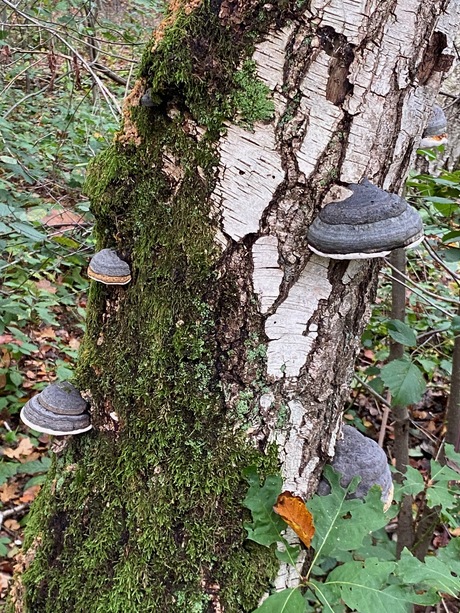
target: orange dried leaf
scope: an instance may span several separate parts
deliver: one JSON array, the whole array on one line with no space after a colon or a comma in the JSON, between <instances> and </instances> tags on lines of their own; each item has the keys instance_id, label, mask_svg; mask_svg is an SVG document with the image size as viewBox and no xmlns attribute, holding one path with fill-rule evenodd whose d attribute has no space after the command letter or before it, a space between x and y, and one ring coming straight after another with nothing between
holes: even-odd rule
<instances>
[{"instance_id":1,"label":"orange dried leaf","mask_svg":"<svg viewBox=\"0 0 460 613\"><path fill-rule=\"evenodd\" d=\"M14 519L6 519L4 522L5 527L9 529L9 530L18 531L21 527L18 521Z\"/></svg>"},{"instance_id":2,"label":"orange dried leaf","mask_svg":"<svg viewBox=\"0 0 460 613\"><path fill-rule=\"evenodd\" d=\"M306 547L310 547L311 540L315 533L315 529L312 515L305 505L304 501L299 497L293 495L290 491L285 491L278 496L277 501L272 509L294 530Z\"/></svg>"},{"instance_id":3,"label":"orange dried leaf","mask_svg":"<svg viewBox=\"0 0 460 613\"><path fill-rule=\"evenodd\" d=\"M19 499L21 503L29 503L33 501L39 492L41 488L41 486L40 485L36 485L28 488Z\"/></svg>"},{"instance_id":4,"label":"orange dried leaf","mask_svg":"<svg viewBox=\"0 0 460 613\"><path fill-rule=\"evenodd\" d=\"M17 498L17 492L18 486L14 483L8 483L10 484L5 484L0 487L0 502L5 503Z\"/></svg>"},{"instance_id":5,"label":"orange dried leaf","mask_svg":"<svg viewBox=\"0 0 460 613\"><path fill-rule=\"evenodd\" d=\"M8 448L4 448L3 452L5 456L19 460L23 456L27 456L33 451L33 446L29 438L25 437L20 440L20 441L16 449Z\"/></svg>"}]
</instances>

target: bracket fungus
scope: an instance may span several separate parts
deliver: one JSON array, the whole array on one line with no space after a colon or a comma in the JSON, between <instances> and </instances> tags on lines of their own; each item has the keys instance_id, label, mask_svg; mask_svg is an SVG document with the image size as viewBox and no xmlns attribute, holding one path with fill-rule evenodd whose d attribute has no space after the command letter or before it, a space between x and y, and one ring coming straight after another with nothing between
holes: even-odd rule
<instances>
[{"instance_id":1,"label":"bracket fungus","mask_svg":"<svg viewBox=\"0 0 460 613\"><path fill-rule=\"evenodd\" d=\"M331 463L332 468L342 475L341 480L342 487L347 487L354 477L359 476L361 480L355 492L349 495L350 498L364 498L372 486L377 485L382 488L382 500L387 508L391 503L393 494L392 478L386 455L376 442L362 434L352 426L342 425L342 438L337 441L334 458ZM319 484L318 491L319 495L326 495L330 493L330 484L324 479Z\"/></svg>"},{"instance_id":2,"label":"bracket fungus","mask_svg":"<svg viewBox=\"0 0 460 613\"><path fill-rule=\"evenodd\" d=\"M448 143L447 124L447 120L443 110L436 104L433 109L425 129L422 134L422 138L419 145L420 148L427 148L439 146Z\"/></svg>"},{"instance_id":3,"label":"bracket fungus","mask_svg":"<svg viewBox=\"0 0 460 613\"><path fill-rule=\"evenodd\" d=\"M361 183L347 185L353 194L344 200L331 202L323 208L308 230L307 237L309 249L320 256L336 259L362 259L382 257L399 248L408 248L417 246L423 238L423 228L422 221L417 211L404 200L395 194L391 194L371 184L366 178Z\"/></svg>"},{"instance_id":4,"label":"bracket fungus","mask_svg":"<svg viewBox=\"0 0 460 613\"><path fill-rule=\"evenodd\" d=\"M140 106L148 107L152 107L156 106L156 105L152 98L152 92L151 88L150 88L145 91L145 93L141 96L140 101Z\"/></svg>"},{"instance_id":5,"label":"bracket fungus","mask_svg":"<svg viewBox=\"0 0 460 613\"><path fill-rule=\"evenodd\" d=\"M20 417L25 424L34 430L48 434L59 435L79 434L88 431L92 428L86 402L75 387L68 382L59 382L50 385L40 393L29 400L21 410Z\"/></svg>"},{"instance_id":6,"label":"bracket fungus","mask_svg":"<svg viewBox=\"0 0 460 613\"><path fill-rule=\"evenodd\" d=\"M131 278L131 272L128 264L120 258L113 249L102 249L91 258L87 271L88 277L92 279L107 285L124 285L130 282Z\"/></svg>"}]
</instances>

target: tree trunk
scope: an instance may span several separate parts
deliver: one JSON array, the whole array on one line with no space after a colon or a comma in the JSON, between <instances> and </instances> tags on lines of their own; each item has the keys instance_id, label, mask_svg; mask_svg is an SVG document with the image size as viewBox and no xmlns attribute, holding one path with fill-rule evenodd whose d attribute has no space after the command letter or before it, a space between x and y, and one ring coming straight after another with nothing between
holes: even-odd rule
<instances>
[{"instance_id":1,"label":"tree trunk","mask_svg":"<svg viewBox=\"0 0 460 613\"><path fill-rule=\"evenodd\" d=\"M394 192L402 186L449 57L446 35L454 29L449 0L331 0L262 2L255 0L172 2L173 9L155 34L141 62L139 78L125 104L123 126L112 147L93 162L88 179L98 247L114 247L131 265L133 281L125 287L91 285L87 326L76 379L92 404L93 432L73 439L58 456L32 515L23 577L13 595L17 609L32 612L250 612L273 581L280 587L295 581L286 568L280 568L273 551L245 542L243 498L247 487L241 471L254 464L262 477L282 470L286 488L306 497L314 493L324 462L332 456L359 340L375 290L379 260L333 261L310 254L306 246L306 229L323 204L338 195L345 184L365 178ZM152 107L139 105L148 87Z\"/></svg>"}]
</instances>

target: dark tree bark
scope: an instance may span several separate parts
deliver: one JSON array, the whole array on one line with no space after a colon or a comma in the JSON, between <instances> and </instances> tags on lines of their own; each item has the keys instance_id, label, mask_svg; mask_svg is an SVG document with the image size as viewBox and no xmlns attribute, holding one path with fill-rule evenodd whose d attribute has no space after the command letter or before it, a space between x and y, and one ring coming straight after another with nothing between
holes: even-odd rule
<instances>
[{"instance_id":1,"label":"dark tree bark","mask_svg":"<svg viewBox=\"0 0 460 613\"><path fill-rule=\"evenodd\" d=\"M331 261L311 254L306 247L305 230L322 205L365 176L393 192L400 189L440 82L452 21L449 0L376 1L334 0L261 2L257 0L174 1L169 15L154 36L142 59L138 81L125 103L123 125L112 147L94 161L88 179L98 247L114 247L130 263L134 281L122 288L92 285L89 298L87 328L76 379L91 403L94 428L91 434L75 438L55 460L48 482L36 503L29 530L24 574L12 596L16 609L36 613L73 611L134 612L252 611L273 580L279 588L296 581L286 568L280 568L273 552L245 541L243 500L246 489L242 469L255 464L261 476L282 470L286 488L306 497L314 492L324 462L332 456L359 340L375 290L379 261ZM147 88L154 107L138 105ZM445 45L432 46L441 33Z\"/></svg>"}]
</instances>

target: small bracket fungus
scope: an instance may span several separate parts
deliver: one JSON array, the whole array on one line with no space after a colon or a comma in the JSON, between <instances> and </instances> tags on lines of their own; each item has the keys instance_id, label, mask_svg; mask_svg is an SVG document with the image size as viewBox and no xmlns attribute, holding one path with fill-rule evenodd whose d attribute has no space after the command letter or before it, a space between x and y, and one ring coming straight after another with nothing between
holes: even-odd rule
<instances>
[{"instance_id":1,"label":"small bracket fungus","mask_svg":"<svg viewBox=\"0 0 460 613\"><path fill-rule=\"evenodd\" d=\"M391 194L371 184L366 178L359 184L351 184L347 187L353 192L351 196L341 201L330 202L321 211L308 230L307 237L309 249L320 256L336 259L362 259L382 257L399 248L409 248L418 245L423 238L423 226L419 213L403 199L395 194Z\"/></svg>"},{"instance_id":2,"label":"small bracket fungus","mask_svg":"<svg viewBox=\"0 0 460 613\"><path fill-rule=\"evenodd\" d=\"M447 120L443 110L437 104L432 108L432 112L422 136L419 146L421 148L427 148L439 146L448 143L447 124Z\"/></svg>"},{"instance_id":3,"label":"small bracket fungus","mask_svg":"<svg viewBox=\"0 0 460 613\"><path fill-rule=\"evenodd\" d=\"M91 258L87 271L88 277L107 285L124 285L130 282L131 278L131 274L129 266L126 262L120 259L114 249L102 249Z\"/></svg>"},{"instance_id":4,"label":"small bracket fungus","mask_svg":"<svg viewBox=\"0 0 460 613\"><path fill-rule=\"evenodd\" d=\"M152 89L149 87L141 97L139 102L140 106L146 107L150 107L150 108L158 106L161 102L161 98L159 95L152 93Z\"/></svg>"},{"instance_id":5,"label":"small bracket fungus","mask_svg":"<svg viewBox=\"0 0 460 613\"><path fill-rule=\"evenodd\" d=\"M20 415L21 420L29 427L40 432L57 435L66 435L83 433L91 429L90 416L87 411L87 403L81 396L79 391L69 382L60 382L50 385L40 393L29 400L22 409Z\"/></svg>"},{"instance_id":6,"label":"small bracket fungus","mask_svg":"<svg viewBox=\"0 0 460 613\"><path fill-rule=\"evenodd\" d=\"M360 476L361 480L355 492L350 494L349 498L364 498L373 485L379 485L382 489L382 499L387 505L391 504L393 492L392 478L385 453L376 442L362 434L352 426L344 425L342 429L342 438L337 441L335 453L331 466L342 475L341 485L346 488L355 476ZM324 479L319 483L318 494L325 495L330 494L330 484Z\"/></svg>"}]
</instances>

